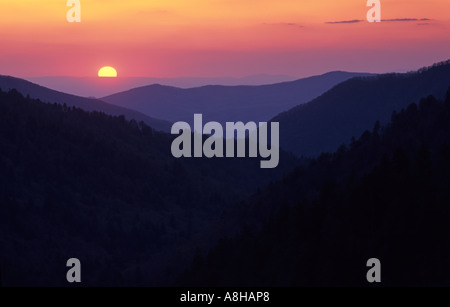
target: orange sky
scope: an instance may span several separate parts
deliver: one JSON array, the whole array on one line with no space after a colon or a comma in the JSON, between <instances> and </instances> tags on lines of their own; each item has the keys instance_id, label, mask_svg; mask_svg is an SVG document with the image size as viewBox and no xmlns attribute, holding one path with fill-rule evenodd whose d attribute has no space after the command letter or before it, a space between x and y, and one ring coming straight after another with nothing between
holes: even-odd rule
<instances>
[{"instance_id":1,"label":"orange sky","mask_svg":"<svg viewBox=\"0 0 450 307\"><path fill-rule=\"evenodd\" d=\"M81 23L68 23L66 19L67 8L65 0L0 0L0 73L22 77L56 75L81 76L95 76L100 66L109 65L117 69L119 76L142 76L165 77L188 76L243 76L261 73L294 75L299 77L339 69L344 70L378 72L409 70L450 58L450 0L381 0L382 23L369 23L365 20L367 11L366 0L170 0L163 1L149 0L81 0ZM339 23L339 21L362 20L354 23Z\"/></svg>"}]
</instances>

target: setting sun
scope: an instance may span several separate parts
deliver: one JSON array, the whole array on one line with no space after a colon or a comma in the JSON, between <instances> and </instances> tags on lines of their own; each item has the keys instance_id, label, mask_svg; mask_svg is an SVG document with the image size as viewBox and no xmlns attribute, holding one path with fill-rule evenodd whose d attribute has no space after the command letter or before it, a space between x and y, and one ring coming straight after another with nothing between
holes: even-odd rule
<instances>
[{"instance_id":1,"label":"setting sun","mask_svg":"<svg viewBox=\"0 0 450 307\"><path fill-rule=\"evenodd\" d=\"M117 72L115 68L108 66L104 66L106 67L102 67L98 72L98 77L117 77Z\"/></svg>"}]
</instances>

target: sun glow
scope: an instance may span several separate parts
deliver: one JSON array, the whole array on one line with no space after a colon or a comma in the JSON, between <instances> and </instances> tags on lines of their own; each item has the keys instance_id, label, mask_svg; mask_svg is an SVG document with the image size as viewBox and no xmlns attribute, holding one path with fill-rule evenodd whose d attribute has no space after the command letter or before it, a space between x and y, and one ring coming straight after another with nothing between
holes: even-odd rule
<instances>
[{"instance_id":1,"label":"sun glow","mask_svg":"<svg viewBox=\"0 0 450 307\"><path fill-rule=\"evenodd\" d=\"M102 67L98 72L98 77L117 77L117 72L114 68L109 66L104 66L106 67Z\"/></svg>"}]
</instances>

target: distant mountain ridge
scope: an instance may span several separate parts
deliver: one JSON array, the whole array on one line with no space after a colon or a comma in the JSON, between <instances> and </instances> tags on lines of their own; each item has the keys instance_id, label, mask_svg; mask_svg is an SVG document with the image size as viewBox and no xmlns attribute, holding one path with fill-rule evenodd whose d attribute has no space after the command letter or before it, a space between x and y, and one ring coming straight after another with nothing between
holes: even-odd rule
<instances>
[{"instance_id":1,"label":"distant mountain ridge","mask_svg":"<svg viewBox=\"0 0 450 307\"><path fill-rule=\"evenodd\" d=\"M23 95L28 95L32 98L41 100L45 102L66 104L68 106L74 106L87 111L99 111L107 114L116 116L123 115L129 120L134 119L138 121L143 121L154 129L167 132L170 131L171 124L170 122L153 118L136 111L104 102L97 99L87 98L81 97L52 90L25 80L9 76L4 76L0 75L0 88L4 90L15 89Z\"/></svg>"},{"instance_id":2,"label":"distant mountain ridge","mask_svg":"<svg viewBox=\"0 0 450 307\"><path fill-rule=\"evenodd\" d=\"M52 89L84 97L100 97L128 90L134 88L154 84L158 84L182 88L190 88L211 85L235 86L240 85L258 85L271 84L296 80L297 78L292 76L284 75L258 74L238 78L232 77L186 77L168 78L146 77L122 77L114 78L82 77L60 76L26 77L24 79Z\"/></svg>"},{"instance_id":3,"label":"distant mountain ridge","mask_svg":"<svg viewBox=\"0 0 450 307\"><path fill-rule=\"evenodd\" d=\"M331 152L337 149L341 144L350 142L350 138L360 136L365 130L374 125L377 120L383 124L388 122L393 112L406 107L412 102L416 102L422 97L433 95L439 99L443 98L450 83L450 61L444 61L414 72L399 74L385 74L369 77L353 78L337 85L322 95L305 104L297 106L276 116L272 120L280 123L280 145L283 149L294 153L299 156L303 155L310 157L316 156L323 152Z\"/></svg>"},{"instance_id":4,"label":"distant mountain ridge","mask_svg":"<svg viewBox=\"0 0 450 307\"><path fill-rule=\"evenodd\" d=\"M353 73L337 71L289 82L257 86L214 86L214 85L185 89L159 85L150 85L129 90L101 98L101 100L120 106L128 107L153 116L173 122L178 121L192 122L194 113L202 113L205 121L217 121L223 123L227 121L257 121L267 121L274 116L297 105L304 103L318 96L335 85L346 80L356 76L368 76L364 73Z\"/></svg>"}]
</instances>

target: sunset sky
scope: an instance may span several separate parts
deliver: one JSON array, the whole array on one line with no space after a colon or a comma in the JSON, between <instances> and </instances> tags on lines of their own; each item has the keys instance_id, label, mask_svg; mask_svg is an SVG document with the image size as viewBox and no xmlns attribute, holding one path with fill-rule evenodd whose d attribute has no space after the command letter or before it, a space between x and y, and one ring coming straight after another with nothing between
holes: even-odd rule
<instances>
[{"instance_id":1,"label":"sunset sky","mask_svg":"<svg viewBox=\"0 0 450 307\"><path fill-rule=\"evenodd\" d=\"M99 68L108 65L116 68L120 76L178 77L183 76L231 76L238 77L255 74L285 74L300 77L336 70L378 72L411 70L450 58L450 0L381 0L382 23L369 23L366 19L367 8L365 0L170 0L163 1L145 0L81 0L81 23L68 23L66 0L0 0L0 74L22 77L43 76L96 76Z\"/></svg>"}]
</instances>

